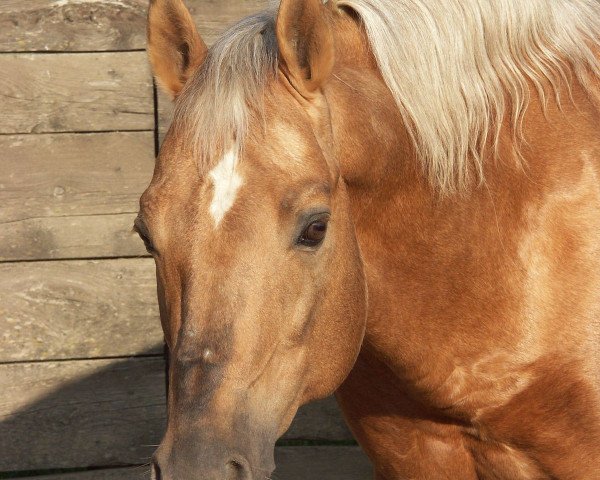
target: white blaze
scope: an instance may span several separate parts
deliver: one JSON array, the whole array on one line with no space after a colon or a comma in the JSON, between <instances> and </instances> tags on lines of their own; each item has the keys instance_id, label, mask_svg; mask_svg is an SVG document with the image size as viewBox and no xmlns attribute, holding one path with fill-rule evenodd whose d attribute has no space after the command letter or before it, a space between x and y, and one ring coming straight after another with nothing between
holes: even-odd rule
<instances>
[{"instance_id":1,"label":"white blaze","mask_svg":"<svg viewBox=\"0 0 600 480\"><path fill-rule=\"evenodd\" d=\"M212 180L214 189L213 198L210 207L210 212L214 219L217 227L227 212L233 205L235 201L237 193L243 182L242 178L236 170L237 157L233 149L225 154L221 160L211 171L209 175Z\"/></svg>"}]
</instances>

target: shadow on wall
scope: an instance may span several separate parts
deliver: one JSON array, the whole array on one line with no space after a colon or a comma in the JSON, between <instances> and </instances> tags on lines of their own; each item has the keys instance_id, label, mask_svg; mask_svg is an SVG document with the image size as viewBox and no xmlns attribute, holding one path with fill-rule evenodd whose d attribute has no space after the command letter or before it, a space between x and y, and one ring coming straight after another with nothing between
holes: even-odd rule
<instances>
[{"instance_id":1,"label":"shadow on wall","mask_svg":"<svg viewBox=\"0 0 600 480\"><path fill-rule=\"evenodd\" d=\"M164 431L166 417L164 360L155 347L133 358L97 360L76 360L0 365L0 472L32 471L94 467L140 465L148 462ZM281 442L286 447L277 449L278 469L276 478L292 478L285 471L297 471L300 466L329 463L331 469L340 473L338 459L352 469L358 453L353 445L353 438L343 421L333 397L303 407ZM146 469L136 469L136 474L145 475ZM358 465L363 465L365 460L361 457ZM337 475L331 478L347 478Z\"/></svg>"},{"instance_id":2,"label":"shadow on wall","mask_svg":"<svg viewBox=\"0 0 600 480\"><path fill-rule=\"evenodd\" d=\"M0 366L1 409L0 432L0 471L12 471L95 466L143 464L148 461L163 432L165 424L165 390L164 361L162 356L152 355L149 351L129 359L89 360L10 364Z\"/></svg>"}]
</instances>

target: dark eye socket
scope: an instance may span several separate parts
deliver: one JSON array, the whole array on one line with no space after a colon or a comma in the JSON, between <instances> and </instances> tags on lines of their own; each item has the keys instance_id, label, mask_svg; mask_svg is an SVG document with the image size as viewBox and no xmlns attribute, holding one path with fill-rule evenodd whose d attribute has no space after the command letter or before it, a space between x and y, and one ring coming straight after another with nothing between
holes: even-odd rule
<instances>
[{"instance_id":1,"label":"dark eye socket","mask_svg":"<svg viewBox=\"0 0 600 480\"><path fill-rule=\"evenodd\" d=\"M140 232L138 232L138 234L142 240L148 253L153 254L156 252L151 240L144 234Z\"/></svg>"},{"instance_id":2,"label":"dark eye socket","mask_svg":"<svg viewBox=\"0 0 600 480\"><path fill-rule=\"evenodd\" d=\"M134 224L134 230L139 236L143 242L148 253L153 254L157 253L149 236L147 229L142 221L137 218Z\"/></svg>"},{"instance_id":3,"label":"dark eye socket","mask_svg":"<svg viewBox=\"0 0 600 480\"><path fill-rule=\"evenodd\" d=\"M297 244L308 247L315 247L321 244L326 236L328 225L328 218L321 218L311 221L305 228L299 238Z\"/></svg>"}]
</instances>

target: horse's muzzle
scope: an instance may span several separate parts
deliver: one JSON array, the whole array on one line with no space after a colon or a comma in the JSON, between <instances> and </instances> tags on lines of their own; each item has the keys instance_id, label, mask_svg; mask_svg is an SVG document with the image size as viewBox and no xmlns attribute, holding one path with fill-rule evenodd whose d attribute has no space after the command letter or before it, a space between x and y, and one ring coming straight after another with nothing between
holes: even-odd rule
<instances>
[{"instance_id":1,"label":"horse's muzzle","mask_svg":"<svg viewBox=\"0 0 600 480\"><path fill-rule=\"evenodd\" d=\"M275 442L265 442L257 435L251 440L245 435L239 434L234 443L220 441L212 437L183 435L171 442L163 442L153 456L151 480L251 480L269 478L275 467L273 456Z\"/></svg>"},{"instance_id":2,"label":"horse's muzzle","mask_svg":"<svg viewBox=\"0 0 600 480\"><path fill-rule=\"evenodd\" d=\"M151 479L154 480L218 480L252 480L255 478L252 474L250 467L247 461L240 457L232 458L221 465L216 465L209 469L199 466L192 473L191 468L184 468L182 473L171 465L161 465L156 459L152 463Z\"/></svg>"}]
</instances>

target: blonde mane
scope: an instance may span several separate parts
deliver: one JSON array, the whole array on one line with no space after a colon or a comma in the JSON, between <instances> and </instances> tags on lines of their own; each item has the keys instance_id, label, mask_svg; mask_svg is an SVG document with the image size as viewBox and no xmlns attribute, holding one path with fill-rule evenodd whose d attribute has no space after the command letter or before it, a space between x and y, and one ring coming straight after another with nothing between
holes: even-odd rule
<instances>
[{"instance_id":1,"label":"blonde mane","mask_svg":"<svg viewBox=\"0 0 600 480\"><path fill-rule=\"evenodd\" d=\"M569 85L571 70L584 86L589 86L590 76L600 74L599 64L589 45L600 45L600 1L592 0L338 0L338 4L354 9L361 17L383 77L396 100L432 184L443 191L451 191L468 185L474 173L478 179L483 180L483 152L490 143L496 148L503 119L510 113L516 139L521 139L521 121L530 100L528 80L534 84L544 105L547 99L543 84L549 81L556 95L562 84Z\"/></svg>"},{"instance_id":2,"label":"blonde mane","mask_svg":"<svg viewBox=\"0 0 600 480\"><path fill-rule=\"evenodd\" d=\"M543 104L547 103L550 92L559 103L558 92L576 80L589 90L600 72L600 64L592 49L600 46L600 0L331 0L338 6L353 9L361 18L383 77L398 105L432 185L444 193L467 187L473 179L483 180L483 153L489 145L496 148L503 120L509 115L516 139L521 139L521 123L530 100L529 81L534 85ZM201 141L201 158L204 163L227 143L241 149L251 116L260 113L265 86L277 70L277 49L274 26L276 12L272 10L246 19L228 31L211 49L207 60L185 90L177 108L176 117L194 132L196 144ZM553 91L547 92L544 87L549 82Z\"/></svg>"}]
</instances>

